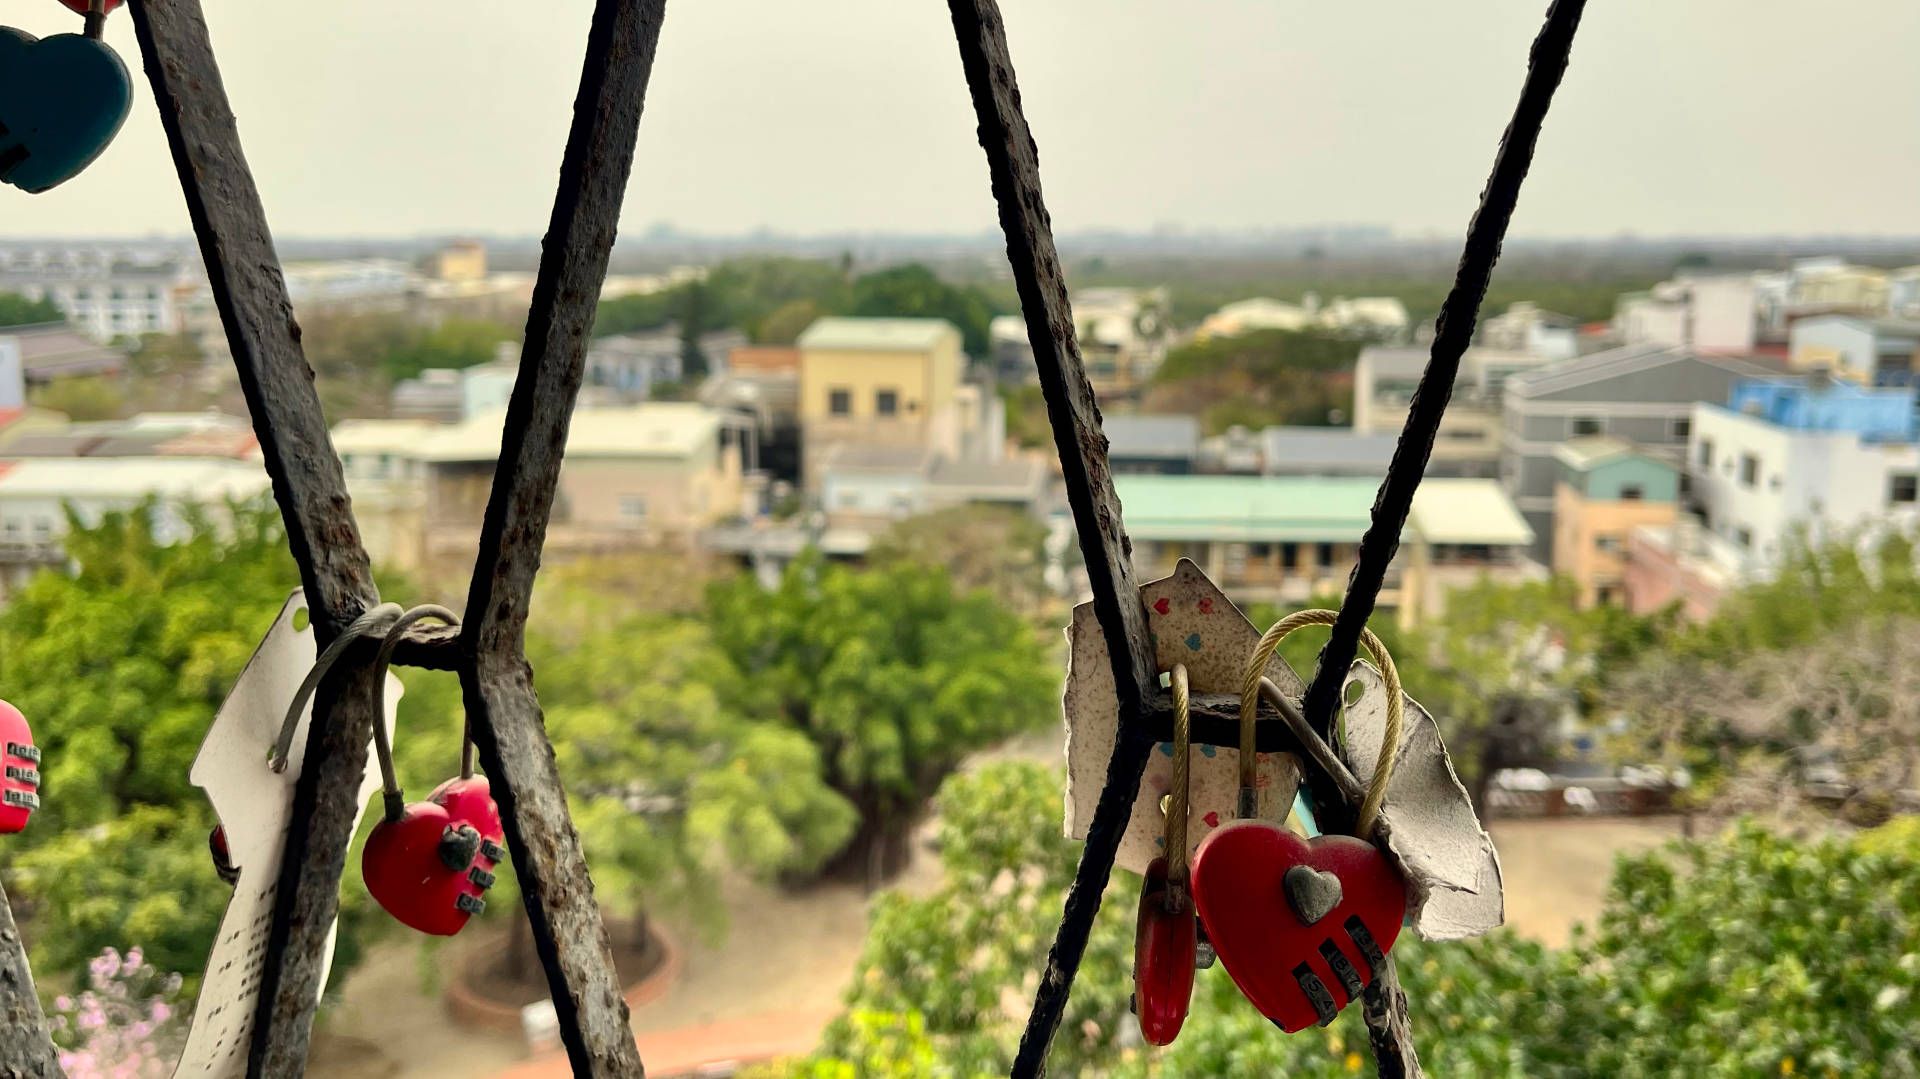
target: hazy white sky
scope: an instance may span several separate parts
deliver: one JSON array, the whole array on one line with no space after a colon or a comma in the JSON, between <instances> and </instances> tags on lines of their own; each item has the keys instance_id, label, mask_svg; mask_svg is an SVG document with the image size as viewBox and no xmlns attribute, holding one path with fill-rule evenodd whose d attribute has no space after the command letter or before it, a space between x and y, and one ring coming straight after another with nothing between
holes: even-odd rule
<instances>
[{"instance_id":1,"label":"hazy white sky","mask_svg":"<svg viewBox=\"0 0 1920 1079\"><path fill-rule=\"evenodd\" d=\"M1518 89L1543 0L1002 0L1056 228L1267 227L1355 221L1448 236L1461 234ZM1514 227L1517 234L1920 233L1920 5L1904 0L1593 0ZM281 235L539 234L545 227L591 8L589 0L471 0L432 4L374 0L205 0L229 91L274 230ZM631 233L661 220L695 232L981 231L995 223L945 4L937 0L670 0L623 225ZM0 235L182 233L189 228L125 11L111 17L108 38L135 71L137 101L125 131L89 173L40 197L0 187ZM38 35L79 28L55 0L13 0L0 18Z\"/></svg>"}]
</instances>

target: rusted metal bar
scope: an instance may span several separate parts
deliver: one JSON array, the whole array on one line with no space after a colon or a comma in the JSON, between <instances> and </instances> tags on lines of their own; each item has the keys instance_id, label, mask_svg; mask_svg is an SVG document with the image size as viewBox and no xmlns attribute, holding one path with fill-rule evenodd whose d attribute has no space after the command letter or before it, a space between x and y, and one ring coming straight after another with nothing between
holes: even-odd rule
<instances>
[{"instance_id":1,"label":"rusted metal bar","mask_svg":"<svg viewBox=\"0 0 1920 1079\"><path fill-rule=\"evenodd\" d=\"M1147 712L1158 696L1152 646L1109 469L1100 413L1079 353L1066 287L1041 190L1037 149L1023 113L1000 11L995 0L948 0L1001 221L1092 590L1095 613L1107 641L1120 707L1120 732L1082 854L1014 1068L1015 1076L1040 1075L1080 962L1151 745Z\"/></svg>"},{"instance_id":2,"label":"rusted metal bar","mask_svg":"<svg viewBox=\"0 0 1920 1079\"><path fill-rule=\"evenodd\" d=\"M1344 680L1355 655L1360 632L1370 617L1426 466L1464 353L1471 342L1477 317L1554 93L1565 72L1586 0L1554 0L1530 52L1528 71L1516 109L1504 133L1491 174L1471 222L1453 286L1441 309L1429 361L1411 401L1409 415L1376 500L1339 613L1303 701L1303 711L1316 732L1331 733ZM1390 962L1364 994L1364 1012L1379 1074L1394 1079L1422 1074L1410 1030L1406 998ZM1315 776L1312 788L1324 827L1344 831L1352 825L1344 802L1323 776Z\"/></svg>"},{"instance_id":3,"label":"rusted metal bar","mask_svg":"<svg viewBox=\"0 0 1920 1079\"><path fill-rule=\"evenodd\" d=\"M1228 694L1192 694L1189 699L1190 739L1192 744L1238 749L1241 697ZM1256 746L1260 752L1279 752L1298 755L1304 752L1298 741L1282 722L1261 722L1256 727ZM1147 737L1154 743L1171 741L1173 737L1173 712L1170 704L1164 707L1155 704L1144 727ZM1261 719L1278 719L1278 714L1270 704L1263 704L1258 714Z\"/></svg>"},{"instance_id":4,"label":"rusted metal bar","mask_svg":"<svg viewBox=\"0 0 1920 1079\"><path fill-rule=\"evenodd\" d=\"M321 646L379 598L350 508L340 462L332 447L256 185L248 168L198 0L135 0L130 4L139 45L216 301ZM304 1071L313 1014L320 994L328 932L337 914L339 881L359 808L358 787L364 771L374 709L371 676L365 665L343 665L341 674L322 683L315 701L304 769L294 792L293 818L304 825L290 830L268 947L280 961L264 968L248 1066L252 1075L295 1076Z\"/></svg>"},{"instance_id":5,"label":"rusted metal bar","mask_svg":"<svg viewBox=\"0 0 1920 1079\"><path fill-rule=\"evenodd\" d=\"M405 628L390 659L394 665L433 670L458 671L460 654L459 645L460 630L458 626L415 624Z\"/></svg>"},{"instance_id":6,"label":"rusted metal bar","mask_svg":"<svg viewBox=\"0 0 1920 1079\"><path fill-rule=\"evenodd\" d=\"M461 641L461 679L477 750L502 811L514 866L575 1075L639 1076L642 1068L590 879L572 822L522 645L530 598L552 507L570 416L583 376L585 349L613 244L664 9L664 0L597 0L584 67L533 297L518 378L508 407L502 449L484 521Z\"/></svg>"},{"instance_id":7,"label":"rusted metal bar","mask_svg":"<svg viewBox=\"0 0 1920 1079\"><path fill-rule=\"evenodd\" d=\"M16 926L4 888L0 888L0 1076L28 1079L52 1079L63 1074L35 988L27 960L25 946Z\"/></svg>"}]
</instances>

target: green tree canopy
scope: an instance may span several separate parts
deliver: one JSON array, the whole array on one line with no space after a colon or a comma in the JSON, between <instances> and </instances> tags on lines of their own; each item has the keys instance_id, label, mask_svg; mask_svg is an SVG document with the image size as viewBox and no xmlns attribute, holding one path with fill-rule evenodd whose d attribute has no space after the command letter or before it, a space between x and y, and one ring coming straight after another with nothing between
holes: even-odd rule
<instances>
[{"instance_id":1,"label":"green tree canopy","mask_svg":"<svg viewBox=\"0 0 1920 1079\"><path fill-rule=\"evenodd\" d=\"M1171 350L1157 371L1145 402L1150 411L1178 411L1199 415L1211 434L1236 425L1258 428L1274 424L1333 425L1352 414L1352 370L1364 341L1328 332L1259 330L1239 335L1198 340Z\"/></svg>"},{"instance_id":2,"label":"green tree canopy","mask_svg":"<svg viewBox=\"0 0 1920 1079\"><path fill-rule=\"evenodd\" d=\"M846 842L857 820L852 806L824 783L819 752L811 741L772 715L739 709L721 691L734 673L699 621L648 608L637 611L600 602L594 583L608 578L605 572L565 574L560 584L542 587L528 650L576 826L604 909L643 928L650 915L675 910L717 929L717 874L726 867L765 876L812 871ZM458 684L449 676L406 671L409 692L402 702L397 757L409 789L424 792L455 773L463 712ZM518 919L508 864L490 901Z\"/></svg>"},{"instance_id":3,"label":"green tree canopy","mask_svg":"<svg viewBox=\"0 0 1920 1079\"><path fill-rule=\"evenodd\" d=\"M83 376L58 379L31 391L29 400L34 406L65 414L74 421L92 421L119 418L127 409L126 395L118 381L102 376Z\"/></svg>"},{"instance_id":4,"label":"green tree canopy","mask_svg":"<svg viewBox=\"0 0 1920 1079\"><path fill-rule=\"evenodd\" d=\"M821 752L827 783L860 810L861 829L841 866L877 876L901 863L913 819L940 783L969 753L1057 716L1059 676L1052 655L1029 626L991 594L956 592L943 568L909 562L859 571L809 556L793 562L771 592L745 574L717 585L710 591L708 617L716 641L732 666L726 692L743 712L776 720L805 735Z\"/></svg>"},{"instance_id":5,"label":"green tree canopy","mask_svg":"<svg viewBox=\"0 0 1920 1079\"><path fill-rule=\"evenodd\" d=\"M678 325L686 335L733 327L745 331L755 343L790 344L817 318L829 315L944 318L961 329L967 351L974 355L985 355L989 321L1001 308L989 291L970 285L949 283L924 265L913 263L881 269L853 278L845 261L788 257L756 257L727 260L712 267L703 278L654 293L610 299L600 304L593 333L602 336Z\"/></svg>"},{"instance_id":6,"label":"green tree canopy","mask_svg":"<svg viewBox=\"0 0 1920 1079\"><path fill-rule=\"evenodd\" d=\"M20 891L33 910L31 929L36 959L45 971L79 970L104 947L143 946L165 968L194 973L203 963L228 894L212 871L206 844L213 817L202 793L189 784L188 771L213 716L297 577L276 516L265 506L235 507L232 514L195 514L150 504L134 511L110 514L93 526L74 525L63 542L78 571L41 573L0 610L0 686L27 717L44 752L43 804L29 828L0 849L22 874ZM157 533L155 520L183 515L187 534ZM155 879L171 882L164 890L148 886Z\"/></svg>"},{"instance_id":7,"label":"green tree canopy","mask_svg":"<svg viewBox=\"0 0 1920 1079\"><path fill-rule=\"evenodd\" d=\"M989 350L989 325L997 310L991 298L981 290L944 281L928 268L919 264L908 264L866 274L855 280L849 314L860 316L940 318L952 322L961 332L965 349L973 356L984 356Z\"/></svg>"},{"instance_id":8,"label":"green tree canopy","mask_svg":"<svg viewBox=\"0 0 1920 1079\"><path fill-rule=\"evenodd\" d=\"M20 294L9 292L0 292L0 327L6 327L64 321L64 317L56 306L49 300L29 300Z\"/></svg>"}]
</instances>

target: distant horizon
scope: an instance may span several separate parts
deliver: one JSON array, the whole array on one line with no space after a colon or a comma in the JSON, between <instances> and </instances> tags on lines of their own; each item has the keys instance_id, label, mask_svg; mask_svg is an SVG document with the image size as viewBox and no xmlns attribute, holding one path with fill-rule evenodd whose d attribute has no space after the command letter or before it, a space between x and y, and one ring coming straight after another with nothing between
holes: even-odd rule
<instances>
[{"instance_id":1,"label":"distant horizon","mask_svg":"<svg viewBox=\"0 0 1920 1079\"><path fill-rule=\"evenodd\" d=\"M1386 6L1278 0L1205 0L1178 10L1143 0L1049 0L1002 5L1023 101L1039 148L1049 213L1063 236L1151 233L1164 221L1181 233L1255 235L1349 221L1435 242L1462 237L1513 109L1548 0ZM1624 237L1920 235L1919 25L1909 0L1854 0L1817 9L1737 0L1618 0L1588 7L1510 230L1532 243ZM464 233L521 237L546 228L593 5L470 0L457 11L363 0L324 5L223 4L206 12L221 74L271 226L287 237L394 239ZM998 220L946 6L885 0L843 0L823 7L776 0L711 0L669 7L648 91L622 223L633 237L666 220L692 236L978 236ZM25 226L48 235L172 235L190 226L130 19L123 11L108 18L105 37L135 75L133 112L113 145L80 177L40 196L0 190L0 231ZM35 36L75 31L74 13L44 0L8 10L7 23Z\"/></svg>"},{"instance_id":2,"label":"distant horizon","mask_svg":"<svg viewBox=\"0 0 1920 1079\"><path fill-rule=\"evenodd\" d=\"M1393 246L1424 246L1464 240L1465 221L1456 237L1438 229L1415 232L1384 226L1343 223L1321 225L1233 227L1158 225L1140 228L1098 227L1059 231L1055 237L1063 243L1102 240L1145 242L1211 241L1225 247L1282 242ZM1557 245L1618 245L1660 247L1692 244L1745 246L1764 244L1873 246L1893 248L1920 244L1920 233L1822 232L1647 233L1623 231L1609 234L1516 233L1507 237L1508 246ZM900 229L841 229L799 230L760 228L731 231L705 231L660 223L621 232L619 244L686 241L747 245L758 243L821 243L844 239L921 242L1003 243L998 230L952 231ZM292 232L275 235L278 243L432 244L470 240L489 244L524 245L540 243L542 233L450 229L409 232ZM0 233L0 248L58 243L80 246L107 246L119 243L195 243L192 232L154 232L101 233Z\"/></svg>"}]
</instances>

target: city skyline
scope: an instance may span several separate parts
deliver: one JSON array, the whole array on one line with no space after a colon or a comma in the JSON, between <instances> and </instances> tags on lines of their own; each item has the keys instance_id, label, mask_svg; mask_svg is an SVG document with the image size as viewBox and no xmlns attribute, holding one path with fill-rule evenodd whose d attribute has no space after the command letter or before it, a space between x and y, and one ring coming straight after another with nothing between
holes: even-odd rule
<instances>
[{"instance_id":1,"label":"city skyline","mask_svg":"<svg viewBox=\"0 0 1920 1079\"><path fill-rule=\"evenodd\" d=\"M1402 238L1456 237L1465 224L1515 95L1544 5L1536 0L1493 0L1464 9L1408 8L1392 14L1267 0L1214 0L1180 21L1147 2L1009 4L1006 16L1061 233L1282 230L1333 222L1375 222ZM1896 123L1901 101L1920 103L1920 70L1903 61L1920 42L1920 18L1894 0L1856 0L1820 11L1817 38L1777 6L1710 0L1679 6L1634 0L1591 8L1514 227L1515 236L1920 234L1920 125ZM575 0L538 12L487 0L447 13L344 0L324 8L217 7L208 13L229 91L276 233L285 236L538 235L547 217L591 5ZM669 5L622 229L634 236L661 222L700 235L871 233L974 235L994 229L993 210L944 7L884 0L847 0L827 15L765 0ZM187 224L145 80L137 72L135 109L119 140L87 174L42 197L8 191L0 232L81 237L186 233ZM75 30L78 21L49 2L10 13L10 22L39 35ZM108 40L138 69L130 21L123 11L109 21Z\"/></svg>"}]
</instances>

